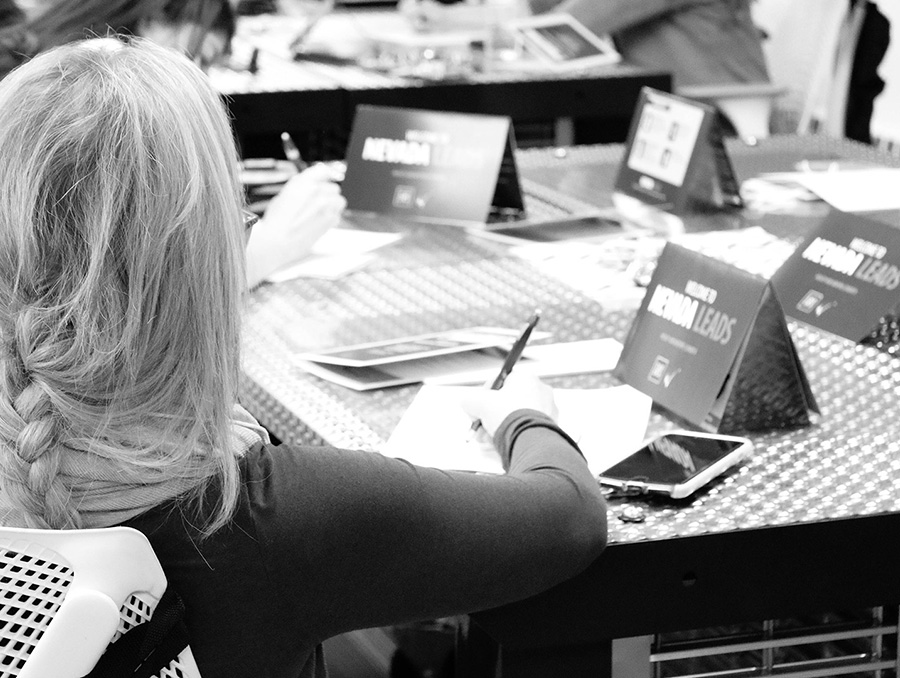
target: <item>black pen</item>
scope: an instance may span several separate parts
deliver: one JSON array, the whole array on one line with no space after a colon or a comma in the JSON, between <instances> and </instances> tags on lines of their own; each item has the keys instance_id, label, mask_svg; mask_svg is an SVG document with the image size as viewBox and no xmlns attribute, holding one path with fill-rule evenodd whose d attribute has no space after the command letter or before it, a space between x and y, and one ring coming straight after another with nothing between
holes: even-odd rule
<instances>
[{"instance_id":1,"label":"black pen","mask_svg":"<svg viewBox=\"0 0 900 678\"><path fill-rule=\"evenodd\" d=\"M308 168L308 164L303 160L299 150L289 133L285 131L281 133L281 139L282 145L286 158L291 161L299 172L301 172Z\"/></svg>"},{"instance_id":2,"label":"black pen","mask_svg":"<svg viewBox=\"0 0 900 678\"><path fill-rule=\"evenodd\" d=\"M505 358L498 374L495 378L490 387L493 390L499 390L504 384L506 379L520 358L532 332L540 319L540 311L536 310L519 336L514 343L510 351ZM481 420L477 419L472 422L471 431L472 433L476 432L481 426Z\"/></svg>"}]
</instances>

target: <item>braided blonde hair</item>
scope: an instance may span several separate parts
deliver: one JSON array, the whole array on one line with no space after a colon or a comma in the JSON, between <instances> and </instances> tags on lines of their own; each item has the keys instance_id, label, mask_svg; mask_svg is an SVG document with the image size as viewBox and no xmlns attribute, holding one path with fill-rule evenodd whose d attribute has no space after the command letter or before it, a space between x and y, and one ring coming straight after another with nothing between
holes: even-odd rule
<instances>
[{"instance_id":1,"label":"braided blonde hair","mask_svg":"<svg viewBox=\"0 0 900 678\"><path fill-rule=\"evenodd\" d=\"M144 41L106 38L69 44L41 54L0 81L0 311L0 491L32 527L75 528L82 525L79 506L87 490L72 477L91 477L90 464L111 467L124 488L169 482L194 487L209 532L226 523L236 502L238 478L231 442L231 413L238 389L241 300L245 284L237 156L223 105L200 71L183 56ZM216 508L201 506L204 486L214 478L222 488ZM76 455L80 468L70 468Z\"/></svg>"}]
</instances>

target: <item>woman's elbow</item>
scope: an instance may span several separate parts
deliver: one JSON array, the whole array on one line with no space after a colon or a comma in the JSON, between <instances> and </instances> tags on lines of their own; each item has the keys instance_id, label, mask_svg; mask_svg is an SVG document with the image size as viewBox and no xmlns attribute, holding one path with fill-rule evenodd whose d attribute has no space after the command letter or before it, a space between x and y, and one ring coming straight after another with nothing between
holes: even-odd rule
<instances>
[{"instance_id":1,"label":"woman's elbow","mask_svg":"<svg viewBox=\"0 0 900 678\"><path fill-rule=\"evenodd\" d=\"M608 542L608 532L606 504L601 499L595 506L579 523L575 531L575 542L579 551L583 554L583 568L588 566L592 562L605 550Z\"/></svg>"},{"instance_id":2,"label":"woman's elbow","mask_svg":"<svg viewBox=\"0 0 900 678\"><path fill-rule=\"evenodd\" d=\"M557 546L567 554L567 561L572 570L569 574L574 575L587 567L598 558L607 546L608 539L606 503L601 497L591 497L589 501L584 501L579 510L570 512L564 525L560 525L557 534L560 541Z\"/></svg>"}]
</instances>

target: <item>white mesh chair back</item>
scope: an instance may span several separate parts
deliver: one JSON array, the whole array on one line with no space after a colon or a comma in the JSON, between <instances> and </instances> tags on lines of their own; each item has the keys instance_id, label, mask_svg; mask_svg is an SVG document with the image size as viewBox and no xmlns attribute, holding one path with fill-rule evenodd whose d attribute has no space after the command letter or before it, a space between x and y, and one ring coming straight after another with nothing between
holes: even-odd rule
<instances>
[{"instance_id":1,"label":"white mesh chair back","mask_svg":"<svg viewBox=\"0 0 900 678\"><path fill-rule=\"evenodd\" d=\"M0 678L79 678L89 672L110 643L131 628L149 619L167 585L166 578L148 540L140 531L124 527L82 530L38 530L0 527ZM156 678L201 678L189 647L158 674Z\"/></svg>"}]
</instances>

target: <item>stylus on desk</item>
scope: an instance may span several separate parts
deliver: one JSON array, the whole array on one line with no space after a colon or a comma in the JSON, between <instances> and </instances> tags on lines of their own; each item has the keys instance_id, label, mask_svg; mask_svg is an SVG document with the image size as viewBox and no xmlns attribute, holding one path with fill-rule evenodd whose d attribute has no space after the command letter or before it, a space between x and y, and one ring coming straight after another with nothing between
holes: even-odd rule
<instances>
[{"instance_id":1,"label":"stylus on desk","mask_svg":"<svg viewBox=\"0 0 900 678\"><path fill-rule=\"evenodd\" d=\"M292 162L299 172L301 172L308 168L308 164L303 160L299 150L289 133L285 131L281 133L281 139L282 145L286 158Z\"/></svg>"},{"instance_id":2,"label":"stylus on desk","mask_svg":"<svg viewBox=\"0 0 900 678\"><path fill-rule=\"evenodd\" d=\"M514 343L510 351L505 358L498 374L490 386L491 390L498 390L503 387L506 379L520 358L526 346L532 332L540 319L540 311L536 310L527 323L521 334ZM481 420L477 419L473 421L470 431L470 436L476 432L482 425Z\"/></svg>"}]
</instances>

